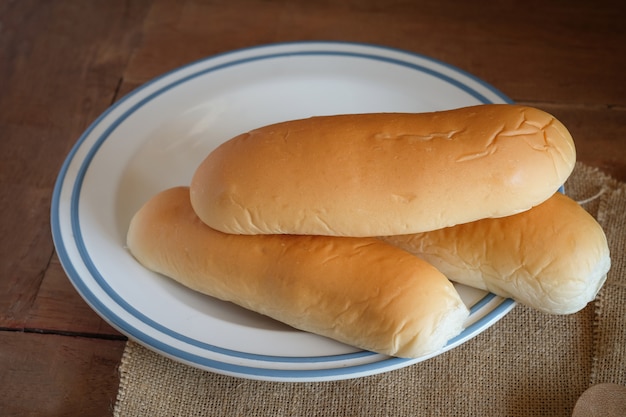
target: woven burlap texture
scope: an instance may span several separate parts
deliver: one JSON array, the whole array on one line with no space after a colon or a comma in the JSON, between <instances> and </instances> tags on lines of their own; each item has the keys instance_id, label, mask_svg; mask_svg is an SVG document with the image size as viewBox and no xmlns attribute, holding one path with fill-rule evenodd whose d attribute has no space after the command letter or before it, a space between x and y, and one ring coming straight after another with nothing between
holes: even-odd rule
<instances>
[{"instance_id":1,"label":"woven burlap texture","mask_svg":"<svg viewBox=\"0 0 626 417\"><path fill-rule=\"evenodd\" d=\"M626 185L615 181L599 171L578 163L566 186L567 194L581 203L603 226L611 247L613 264L606 283L595 301L578 313L565 316L547 315L519 305L493 326L465 344L432 359L402 369L368 377L333 382L289 383L248 380L206 372L168 359L131 341L127 344L120 368L120 384L114 411L115 417L155 416L342 416L515 416L569 416L581 394L592 385L603 381L626 385L626 269L624 251L626 240Z\"/></svg>"}]
</instances>

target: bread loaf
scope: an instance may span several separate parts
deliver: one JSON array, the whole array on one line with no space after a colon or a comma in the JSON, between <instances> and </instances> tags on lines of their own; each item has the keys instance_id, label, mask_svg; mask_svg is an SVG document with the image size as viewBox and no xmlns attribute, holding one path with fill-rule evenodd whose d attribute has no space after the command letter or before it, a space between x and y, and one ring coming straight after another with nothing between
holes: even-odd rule
<instances>
[{"instance_id":1,"label":"bread loaf","mask_svg":"<svg viewBox=\"0 0 626 417\"><path fill-rule=\"evenodd\" d=\"M459 334L469 313L452 284L434 267L406 252L374 238L353 238L318 236L267 235L251 236L223 234L208 227L197 217L191 206L188 187L178 187L161 192L145 204L133 217L127 234L127 246L134 257L148 269L163 274L196 291L233 303L283 322L296 328L326 336L367 350L403 357L416 357L435 352L443 347L449 339Z\"/></svg>"},{"instance_id":2,"label":"bread loaf","mask_svg":"<svg viewBox=\"0 0 626 417\"><path fill-rule=\"evenodd\" d=\"M498 219L486 219L430 232L398 236L386 236L383 240L410 252L434 265L453 281L489 291L504 297L510 297L524 304L547 313L564 314L577 312L593 299L604 282L610 266L610 256L605 234L594 218L572 199L560 193L556 193L550 199L526 212Z\"/></svg>"},{"instance_id":3,"label":"bread loaf","mask_svg":"<svg viewBox=\"0 0 626 417\"><path fill-rule=\"evenodd\" d=\"M213 229L236 234L298 234L348 236L376 236L414 233L438 229L484 218L508 216L528 209L546 200L564 183L574 167L575 149L571 136L565 127L551 115L537 109L516 105L495 104L468 107L454 110L414 114L388 113L327 116L278 123L245 133L224 143L208 155L196 170L191 183L191 202L198 216Z\"/></svg>"}]
</instances>

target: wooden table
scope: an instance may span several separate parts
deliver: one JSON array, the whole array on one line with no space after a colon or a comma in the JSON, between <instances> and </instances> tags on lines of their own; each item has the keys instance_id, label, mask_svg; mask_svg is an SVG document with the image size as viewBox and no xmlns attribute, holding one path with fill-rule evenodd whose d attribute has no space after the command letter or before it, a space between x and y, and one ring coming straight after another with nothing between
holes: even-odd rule
<instances>
[{"instance_id":1,"label":"wooden table","mask_svg":"<svg viewBox=\"0 0 626 417\"><path fill-rule=\"evenodd\" d=\"M50 207L54 180L69 150L86 127L113 102L151 78L189 62L229 50L274 42L305 40L334 40L364 42L405 49L445 61L487 81L516 101L549 110L569 127L577 143L579 160L602 169L626 182L626 13L621 1L551 1L499 2L490 8L463 1L357 0L344 1L260 0L169 1L165 0L0 0L0 269L0 415L98 416L111 415L118 383L118 367L126 339L97 316L73 289L57 259L50 231Z\"/></svg>"}]
</instances>

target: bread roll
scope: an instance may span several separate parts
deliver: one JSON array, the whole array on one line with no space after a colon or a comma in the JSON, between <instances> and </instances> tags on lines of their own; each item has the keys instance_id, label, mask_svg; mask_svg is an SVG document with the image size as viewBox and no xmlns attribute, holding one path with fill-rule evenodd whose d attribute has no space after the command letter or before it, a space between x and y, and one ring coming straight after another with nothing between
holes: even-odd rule
<instances>
[{"instance_id":1,"label":"bread roll","mask_svg":"<svg viewBox=\"0 0 626 417\"><path fill-rule=\"evenodd\" d=\"M200 221L191 207L188 188L180 187L167 190L155 196L136 213L131 222L127 237L128 249L147 268L170 277L192 289L266 315L296 328L326 336L357 347L385 354L403 357L416 357L435 352L443 347L449 339L459 334L469 313L452 284L434 267L406 252L374 238L351 238L316 236L265 235L256 236L230 235L213 230Z\"/></svg>"},{"instance_id":2,"label":"bread roll","mask_svg":"<svg viewBox=\"0 0 626 417\"><path fill-rule=\"evenodd\" d=\"M594 218L572 199L557 192L550 199L526 212L503 218L482 220L439 230L417 234L384 237L383 240L406 250L431 263L453 281L489 291L504 297L510 297L524 304L547 313L566 314L578 311L594 298L604 282L610 266L610 256L605 234Z\"/></svg>"},{"instance_id":3,"label":"bread roll","mask_svg":"<svg viewBox=\"0 0 626 417\"><path fill-rule=\"evenodd\" d=\"M489 217L502 217L526 210L550 197L569 176L575 164L575 148L568 130L551 115L537 109L515 105L493 104L430 113L410 114L388 113L316 117L270 125L238 136L220 145L198 166L191 183L192 205L200 218L211 227L224 232L239 234L300 234L346 236L374 236L423 232Z\"/></svg>"}]
</instances>

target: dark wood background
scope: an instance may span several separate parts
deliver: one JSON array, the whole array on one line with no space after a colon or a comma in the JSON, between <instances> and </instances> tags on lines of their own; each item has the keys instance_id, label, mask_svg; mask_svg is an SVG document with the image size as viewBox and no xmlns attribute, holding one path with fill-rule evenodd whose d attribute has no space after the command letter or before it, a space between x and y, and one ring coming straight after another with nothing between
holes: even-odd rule
<instances>
[{"instance_id":1,"label":"dark wood background","mask_svg":"<svg viewBox=\"0 0 626 417\"><path fill-rule=\"evenodd\" d=\"M68 152L85 128L117 99L155 76L189 62L229 50L267 43L302 40L335 40L364 42L404 49L440 59L480 77L516 101L547 110L567 125L576 140L579 160L626 181L626 15L622 1L502 1L498 2L379 0L321 1L307 0L185 0L0 0L0 393L0 416L111 416L118 383L118 367L126 339L99 318L75 292L58 262L51 237L49 215L54 180Z\"/></svg>"}]
</instances>

